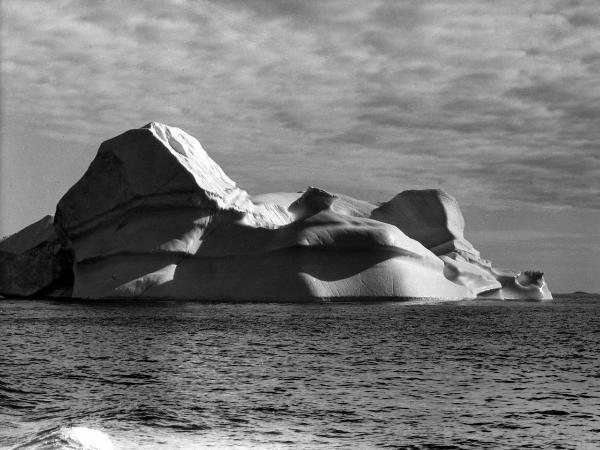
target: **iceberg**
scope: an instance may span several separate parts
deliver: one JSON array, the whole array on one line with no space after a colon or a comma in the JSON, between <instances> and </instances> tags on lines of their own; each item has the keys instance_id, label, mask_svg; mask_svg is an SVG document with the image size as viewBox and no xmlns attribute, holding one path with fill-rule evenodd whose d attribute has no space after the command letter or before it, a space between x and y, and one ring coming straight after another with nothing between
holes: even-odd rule
<instances>
[{"instance_id":1,"label":"iceberg","mask_svg":"<svg viewBox=\"0 0 600 450\"><path fill-rule=\"evenodd\" d=\"M433 298L449 300L485 298L546 300L553 297L541 273L512 271L493 268L464 236L464 219L457 202L452 196L438 189L404 191L385 203L373 203L312 187L297 193L275 193L252 196L237 186L209 156L196 139L180 129L154 122L141 128L128 131L101 144L96 156L83 176L58 202L52 225L62 252L68 252L72 271L72 296L78 298L128 298L253 301L278 301ZM2 283L0 291L11 295L10 283Z\"/></svg>"}]
</instances>

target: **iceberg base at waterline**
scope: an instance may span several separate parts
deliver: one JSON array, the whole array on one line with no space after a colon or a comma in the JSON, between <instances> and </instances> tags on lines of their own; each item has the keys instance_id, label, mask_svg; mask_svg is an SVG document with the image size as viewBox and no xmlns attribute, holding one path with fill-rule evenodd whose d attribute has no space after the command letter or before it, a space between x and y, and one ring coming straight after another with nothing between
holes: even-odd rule
<instances>
[{"instance_id":1,"label":"iceberg base at waterline","mask_svg":"<svg viewBox=\"0 0 600 450\"><path fill-rule=\"evenodd\" d=\"M286 301L320 299L367 299L433 298L450 300L484 298L545 300L553 298L541 272L494 269L464 237L464 219L456 200L442 190L405 190L387 202L377 204L312 187L300 193L277 193L252 196L238 187L206 153L198 141L182 130L154 122L104 142L83 177L59 200L54 217L46 218L44 227L50 226L53 255L61 255L60 268L37 280L33 273L27 291L15 292L13 279L23 270L6 260L0 278L0 294L32 295L56 286L50 294L94 299L121 298L257 301ZM13 247L13 260L35 247L36 237L27 228L0 243L0 252ZM67 259L71 270L63 270Z\"/></svg>"}]
</instances>

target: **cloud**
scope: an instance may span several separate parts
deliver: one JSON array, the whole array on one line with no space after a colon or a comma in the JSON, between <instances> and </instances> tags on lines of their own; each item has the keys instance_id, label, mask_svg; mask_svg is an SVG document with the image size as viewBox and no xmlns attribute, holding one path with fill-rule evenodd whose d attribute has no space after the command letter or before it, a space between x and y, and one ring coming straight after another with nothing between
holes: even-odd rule
<instances>
[{"instance_id":1,"label":"cloud","mask_svg":"<svg viewBox=\"0 0 600 450\"><path fill-rule=\"evenodd\" d=\"M41 144L45 139L90 146L127 129L157 120L182 127L197 137L229 174L248 190L295 190L310 184L382 200L410 187L441 187L453 193L462 204L498 208L598 208L600 90L597 85L600 66L599 4L594 0L576 2L550 1L435 0L430 2L334 0L328 2L279 0L219 1L130 1L7 0L3 1L2 94L3 131L30 129ZM91 160L93 153L76 157Z\"/></svg>"},{"instance_id":2,"label":"cloud","mask_svg":"<svg viewBox=\"0 0 600 450\"><path fill-rule=\"evenodd\" d=\"M349 131L325 138L317 140L317 144L354 144L363 147L372 145L377 142L377 136L365 129L362 130L354 129Z\"/></svg>"},{"instance_id":3,"label":"cloud","mask_svg":"<svg viewBox=\"0 0 600 450\"><path fill-rule=\"evenodd\" d=\"M596 16L591 15L582 10L581 12L577 12L568 16L567 19L569 23L574 27L595 27L600 25L600 19Z\"/></svg>"}]
</instances>

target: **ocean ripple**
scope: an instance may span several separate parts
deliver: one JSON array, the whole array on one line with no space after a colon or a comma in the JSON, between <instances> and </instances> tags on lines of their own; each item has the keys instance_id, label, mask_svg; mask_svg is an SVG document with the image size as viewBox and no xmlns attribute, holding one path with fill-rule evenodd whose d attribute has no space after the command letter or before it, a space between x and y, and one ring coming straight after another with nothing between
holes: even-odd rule
<instances>
[{"instance_id":1,"label":"ocean ripple","mask_svg":"<svg viewBox=\"0 0 600 450\"><path fill-rule=\"evenodd\" d=\"M0 447L25 449L280 448L405 448L409 449L596 448L600 427L600 374L597 363L600 346L600 299L567 298L554 302L465 302L410 305L391 302L335 304L208 304L177 302L104 302L0 301L0 330L3 346L0 357Z\"/></svg>"}]
</instances>

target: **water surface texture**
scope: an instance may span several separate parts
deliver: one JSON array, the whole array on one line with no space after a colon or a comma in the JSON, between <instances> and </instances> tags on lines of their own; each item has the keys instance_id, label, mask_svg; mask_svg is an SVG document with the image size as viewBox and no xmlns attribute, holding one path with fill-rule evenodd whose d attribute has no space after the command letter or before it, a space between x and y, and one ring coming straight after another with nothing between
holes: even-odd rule
<instances>
[{"instance_id":1,"label":"water surface texture","mask_svg":"<svg viewBox=\"0 0 600 450\"><path fill-rule=\"evenodd\" d=\"M430 304L377 303L209 304L183 302L76 302L0 300L0 448L117 448L122 449L227 448L600 448L600 298L569 296L547 303L478 301Z\"/></svg>"}]
</instances>

